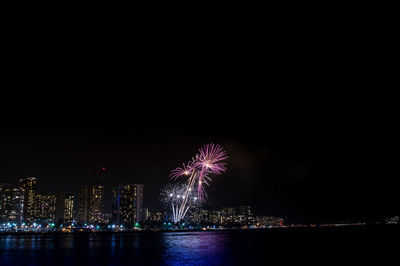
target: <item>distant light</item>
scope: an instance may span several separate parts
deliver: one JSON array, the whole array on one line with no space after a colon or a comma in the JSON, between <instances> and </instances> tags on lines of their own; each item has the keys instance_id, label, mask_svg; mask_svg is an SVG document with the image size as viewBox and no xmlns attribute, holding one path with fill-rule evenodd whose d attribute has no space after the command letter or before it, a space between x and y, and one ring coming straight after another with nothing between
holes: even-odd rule
<instances>
[{"instance_id":1,"label":"distant light","mask_svg":"<svg viewBox=\"0 0 400 266\"><path fill-rule=\"evenodd\" d=\"M172 197L173 196L172 192L169 196Z\"/></svg>"}]
</instances>

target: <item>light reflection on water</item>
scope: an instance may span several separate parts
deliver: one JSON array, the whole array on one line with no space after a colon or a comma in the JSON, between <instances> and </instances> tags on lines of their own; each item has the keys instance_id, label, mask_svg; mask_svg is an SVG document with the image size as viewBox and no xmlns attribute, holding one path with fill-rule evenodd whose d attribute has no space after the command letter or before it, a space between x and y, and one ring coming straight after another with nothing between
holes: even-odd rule
<instances>
[{"instance_id":1,"label":"light reflection on water","mask_svg":"<svg viewBox=\"0 0 400 266\"><path fill-rule=\"evenodd\" d=\"M71 234L39 235L6 235L0 236L0 265L86 265L90 264L105 265L219 265L226 264L224 258L227 235L221 233L205 232L179 233L167 232L165 233L152 233L112 234L87 234L75 235Z\"/></svg>"},{"instance_id":2,"label":"light reflection on water","mask_svg":"<svg viewBox=\"0 0 400 266\"><path fill-rule=\"evenodd\" d=\"M224 261L224 248L226 240L226 235L222 234L216 234L201 232L195 233L164 233L165 250L163 257L163 261L168 265L221 265Z\"/></svg>"},{"instance_id":3,"label":"light reflection on water","mask_svg":"<svg viewBox=\"0 0 400 266\"><path fill-rule=\"evenodd\" d=\"M324 265L328 262L332 265L367 265L367 263L377 265L389 265L398 260L398 246L391 244L398 240L400 231L397 227L376 229L379 227L362 228L350 228L331 229L298 229L294 231L281 230L251 231L231 231L176 233L172 232L111 234L84 234L26 235L0 235L0 265L27 265L31 266L62 265L171 265L243 265L247 266L260 265ZM316 254L323 258L321 261Z\"/></svg>"}]
</instances>

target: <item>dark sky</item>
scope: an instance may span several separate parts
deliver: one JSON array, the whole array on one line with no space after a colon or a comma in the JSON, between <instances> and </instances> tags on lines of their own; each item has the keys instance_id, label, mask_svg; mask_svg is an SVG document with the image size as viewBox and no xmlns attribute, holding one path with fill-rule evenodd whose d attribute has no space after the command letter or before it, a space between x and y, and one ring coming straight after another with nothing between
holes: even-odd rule
<instances>
[{"instance_id":1,"label":"dark sky","mask_svg":"<svg viewBox=\"0 0 400 266\"><path fill-rule=\"evenodd\" d=\"M228 172L216 177L208 190L211 203L214 207L250 204L257 214L286 216L297 221L311 221L320 219L373 218L398 214L396 179L398 175L396 167L398 156L394 151L397 141L393 135L394 125L384 117L376 118L374 112L363 110L353 110L340 104L311 106L305 100L283 103L281 98L270 106L271 98L258 92L248 98L224 96L215 101L209 95L205 96L206 103L195 101L193 106L184 103L177 111L168 111L168 104L159 106L150 102L145 110L137 106L129 106L124 98L125 107L105 107L104 103L87 105L100 110L92 113L80 108L78 112L65 113L59 108L42 112L34 112L21 116L14 116L2 125L0 144L0 178L5 181L14 181L23 176L37 176L39 180L39 190L45 192L71 191L76 192L79 185L97 180L106 184L107 193L106 204L109 209L111 202L110 195L111 187L119 182L145 183L145 204L150 208L160 209L158 195L161 187L168 182L169 171L192 157L201 145L211 142L222 144L229 154ZM99 180L87 170L101 166L108 167L106 175ZM230 101L228 105L220 104L223 100Z\"/></svg>"},{"instance_id":2,"label":"dark sky","mask_svg":"<svg viewBox=\"0 0 400 266\"><path fill-rule=\"evenodd\" d=\"M388 64L390 53L381 49L379 54L364 42L349 34L339 37L318 32L318 36L293 28L290 32L270 32L260 39L259 32L229 32L223 36L216 34L210 39L189 39L177 46L170 35L161 35L158 40L142 39L133 48L130 41L114 36L114 41L94 42L83 37L78 43L56 34L51 42L44 46L41 38L34 35L29 43L11 41L9 57L5 64L0 132L0 180L12 182L23 176L36 176L39 180L39 190L43 192L76 191L79 185L96 180L87 169L103 166L108 167L107 174L100 181L106 183L106 207L111 208L110 187L120 182L145 183L145 206L156 209L161 208L158 197L161 187L168 182L169 171L192 157L201 145L211 142L222 144L229 154L227 173L215 177L208 191L211 204L216 207L250 204L257 214L286 216L293 221L308 222L353 219L376 219L399 214L398 195L398 104L393 96L383 90L392 87L395 72Z\"/></svg>"}]
</instances>

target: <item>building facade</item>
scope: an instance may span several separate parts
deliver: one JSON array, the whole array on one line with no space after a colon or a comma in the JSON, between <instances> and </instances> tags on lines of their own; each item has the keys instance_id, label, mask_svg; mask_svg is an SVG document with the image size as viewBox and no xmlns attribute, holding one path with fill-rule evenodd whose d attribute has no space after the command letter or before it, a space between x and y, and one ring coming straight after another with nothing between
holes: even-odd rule
<instances>
[{"instance_id":1,"label":"building facade","mask_svg":"<svg viewBox=\"0 0 400 266\"><path fill-rule=\"evenodd\" d=\"M79 188L78 197L78 201L77 220L80 225L81 224L88 223L89 221L89 187L90 186L86 185Z\"/></svg>"},{"instance_id":2,"label":"building facade","mask_svg":"<svg viewBox=\"0 0 400 266\"><path fill-rule=\"evenodd\" d=\"M140 224L144 221L143 198L143 185L137 184L124 184L117 187L113 188L113 195L112 218L112 223L125 226L126 228L130 228L136 225L136 223Z\"/></svg>"},{"instance_id":3,"label":"building facade","mask_svg":"<svg viewBox=\"0 0 400 266\"><path fill-rule=\"evenodd\" d=\"M82 224L87 223L91 223L95 224L104 223L104 185L95 183L88 185L83 186L79 189L78 208L78 223Z\"/></svg>"},{"instance_id":4,"label":"building facade","mask_svg":"<svg viewBox=\"0 0 400 266\"><path fill-rule=\"evenodd\" d=\"M24 221L29 223L33 221L35 217L35 210L36 206L35 203L36 199L37 183L37 178L33 177L28 177L26 178L21 178L19 181L20 186L23 190L24 198L23 213L23 217Z\"/></svg>"},{"instance_id":5,"label":"building facade","mask_svg":"<svg viewBox=\"0 0 400 266\"><path fill-rule=\"evenodd\" d=\"M69 193L58 193L56 196L56 206L55 221L58 225L61 224L69 224L73 222L74 199L74 195Z\"/></svg>"},{"instance_id":6,"label":"building facade","mask_svg":"<svg viewBox=\"0 0 400 266\"><path fill-rule=\"evenodd\" d=\"M0 186L0 222L7 222L19 224L22 223L23 215L24 198L24 194L22 189L16 186L11 185L7 183L2 183Z\"/></svg>"},{"instance_id":7,"label":"building facade","mask_svg":"<svg viewBox=\"0 0 400 266\"><path fill-rule=\"evenodd\" d=\"M56 204L56 196L51 194L45 194L41 193L43 194L36 194L36 198L35 205L36 203L35 212L35 220L37 220L40 222L46 221L49 222L54 222L55 220Z\"/></svg>"}]
</instances>

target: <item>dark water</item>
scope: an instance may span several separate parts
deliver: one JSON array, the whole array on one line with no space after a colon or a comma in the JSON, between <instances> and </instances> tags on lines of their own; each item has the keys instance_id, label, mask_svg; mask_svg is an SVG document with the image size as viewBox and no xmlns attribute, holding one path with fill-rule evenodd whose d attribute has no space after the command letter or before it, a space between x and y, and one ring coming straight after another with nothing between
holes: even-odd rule
<instances>
[{"instance_id":1,"label":"dark water","mask_svg":"<svg viewBox=\"0 0 400 266\"><path fill-rule=\"evenodd\" d=\"M256 231L177 232L106 234L66 234L44 235L0 235L0 265L250 265L293 265L303 263L310 265L360 265L366 263L377 263L383 265L396 262L399 248L399 232L398 227L382 227L378 228L362 227L358 228L302 229L287 229Z\"/></svg>"}]
</instances>

